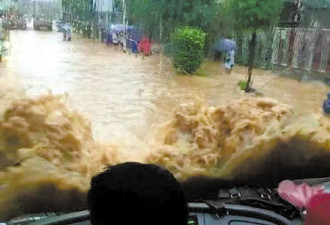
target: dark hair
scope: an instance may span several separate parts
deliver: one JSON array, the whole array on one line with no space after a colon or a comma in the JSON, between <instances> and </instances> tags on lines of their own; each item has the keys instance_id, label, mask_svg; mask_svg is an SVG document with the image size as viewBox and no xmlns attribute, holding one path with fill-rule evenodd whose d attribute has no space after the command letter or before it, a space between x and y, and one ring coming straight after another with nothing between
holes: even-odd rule
<instances>
[{"instance_id":1,"label":"dark hair","mask_svg":"<svg viewBox=\"0 0 330 225\"><path fill-rule=\"evenodd\" d=\"M92 178L91 187L88 193L88 205L90 212L90 217L92 225L133 225L137 224L150 225L186 225L188 214L186 201L180 185L170 172L155 165L130 162L110 167L107 170Z\"/></svg>"}]
</instances>

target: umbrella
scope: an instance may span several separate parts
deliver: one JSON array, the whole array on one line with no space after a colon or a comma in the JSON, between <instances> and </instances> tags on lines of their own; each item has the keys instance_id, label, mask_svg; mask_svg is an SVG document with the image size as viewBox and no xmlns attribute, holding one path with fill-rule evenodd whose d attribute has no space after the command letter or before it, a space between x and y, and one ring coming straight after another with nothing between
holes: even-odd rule
<instances>
[{"instance_id":1,"label":"umbrella","mask_svg":"<svg viewBox=\"0 0 330 225\"><path fill-rule=\"evenodd\" d=\"M136 26L132 25L128 30L129 36L133 39L137 41L140 41L141 37L141 35L138 28Z\"/></svg>"},{"instance_id":2,"label":"umbrella","mask_svg":"<svg viewBox=\"0 0 330 225\"><path fill-rule=\"evenodd\" d=\"M134 40L138 41L142 38L141 37L138 27L134 25L115 24L111 24L109 27L109 32L114 32L118 33L120 32L124 32L126 31L128 35L129 33L130 38L134 39Z\"/></svg>"},{"instance_id":3,"label":"umbrella","mask_svg":"<svg viewBox=\"0 0 330 225\"><path fill-rule=\"evenodd\" d=\"M126 29L126 26L122 24L116 24L112 26L111 29L113 31L118 33L122 31L123 33Z\"/></svg>"},{"instance_id":4,"label":"umbrella","mask_svg":"<svg viewBox=\"0 0 330 225\"><path fill-rule=\"evenodd\" d=\"M236 48L236 44L233 40L227 39L222 39L217 42L215 46L215 50L224 52L232 50L235 50Z\"/></svg>"},{"instance_id":5,"label":"umbrella","mask_svg":"<svg viewBox=\"0 0 330 225\"><path fill-rule=\"evenodd\" d=\"M65 30L65 31L71 28L70 27L68 24L66 24L62 26L61 29Z\"/></svg>"}]
</instances>

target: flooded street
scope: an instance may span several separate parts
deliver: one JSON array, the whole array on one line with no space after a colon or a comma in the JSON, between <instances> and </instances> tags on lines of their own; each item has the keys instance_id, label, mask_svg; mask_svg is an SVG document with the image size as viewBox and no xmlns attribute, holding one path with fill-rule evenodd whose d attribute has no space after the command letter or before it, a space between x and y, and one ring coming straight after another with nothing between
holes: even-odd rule
<instances>
[{"instance_id":1,"label":"flooded street","mask_svg":"<svg viewBox=\"0 0 330 225\"><path fill-rule=\"evenodd\" d=\"M135 136L139 139L144 139L152 123L166 119L175 107L188 100L193 100L205 94L211 99L217 99L218 90L221 80L213 78L190 77L176 76L173 72L169 61L165 58L162 63L159 57L148 57L143 60L132 55L125 54L117 49L108 47L101 43L75 36L72 42L62 42L62 34L54 32L39 32L28 30L30 31L13 31L11 35L12 53L1 66L1 74L8 74L15 77L23 84L28 96L37 96L50 91L54 94L68 94L73 107L82 113L91 120L94 131L97 137L107 141L120 140L130 137Z\"/></svg>"},{"instance_id":2,"label":"flooded street","mask_svg":"<svg viewBox=\"0 0 330 225\"><path fill-rule=\"evenodd\" d=\"M164 56L155 55L142 59L96 41L74 36L72 42L63 42L61 33L28 30L23 31L11 31L11 53L0 65L0 108L0 218L8 219L23 214L44 211L72 211L86 208L86 193L92 176L103 170L105 166L127 161L136 161L159 164L170 170L180 180L199 175L245 181L275 182L292 177L313 177L329 175L330 169L327 162L330 156L330 119L321 113L321 106L329 87L319 82L301 82L278 76L267 71L254 69L253 86L260 92L258 96L244 93L238 86L239 80L245 80L246 68L236 65L232 74L226 74L219 62L206 61L198 73L205 75L191 76L177 74L172 67L170 59ZM69 97L60 98L58 94Z\"/></svg>"},{"instance_id":3,"label":"flooded street","mask_svg":"<svg viewBox=\"0 0 330 225\"><path fill-rule=\"evenodd\" d=\"M214 106L219 106L232 99L238 99L244 96L243 92L238 89L237 82L245 79L246 68L236 67L232 75L224 75L220 65L216 62L209 62L201 69L208 73L208 77L175 75L168 58L157 56L148 57L143 60L124 53L115 48L106 46L99 42L78 37L74 37L72 42L63 42L61 33L27 30L27 31L11 31L11 54L0 66L0 73L13 77L21 82L25 89L28 96L38 96L50 91L54 94L68 94L71 106L86 116L91 121L94 133L97 138L103 141L125 142L125 138L133 139L141 144L145 142L152 124L166 121L171 115L172 111L182 103L200 100ZM264 95L294 106L300 112L319 112L323 100L326 95L327 87L321 83L308 83L304 84L285 78L279 78L262 71L254 71L254 87L262 87L261 91Z\"/></svg>"}]
</instances>

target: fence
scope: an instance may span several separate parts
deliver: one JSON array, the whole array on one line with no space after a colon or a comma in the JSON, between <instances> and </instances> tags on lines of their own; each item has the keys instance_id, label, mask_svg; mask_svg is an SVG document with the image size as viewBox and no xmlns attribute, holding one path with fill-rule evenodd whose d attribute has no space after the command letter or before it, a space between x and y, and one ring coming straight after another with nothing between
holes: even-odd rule
<instances>
[{"instance_id":1,"label":"fence","mask_svg":"<svg viewBox=\"0 0 330 225\"><path fill-rule=\"evenodd\" d=\"M259 32L257 36L256 54L255 61L255 66L276 71L290 71L294 77L295 72L301 73L304 76L313 76L326 79L330 79L330 29L312 28L276 28L268 32ZM248 59L248 48L250 39L250 35L242 35L240 36L236 36L237 46L237 62L243 65L247 65Z\"/></svg>"}]
</instances>

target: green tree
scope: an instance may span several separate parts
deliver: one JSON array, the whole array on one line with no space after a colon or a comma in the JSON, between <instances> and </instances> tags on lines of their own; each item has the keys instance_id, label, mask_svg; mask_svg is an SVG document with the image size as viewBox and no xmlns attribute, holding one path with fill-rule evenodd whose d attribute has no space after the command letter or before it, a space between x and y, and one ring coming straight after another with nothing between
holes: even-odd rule
<instances>
[{"instance_id":1,"label":"green tree","mask_svg":"<svg viewBox=\"0 0 330 225\"><path fill-rule=\"evenodd\" d=\"M257 39L257 32L260 30L266 30L275 25L279 21L279 17L283 4L283 0L226 0L225 4L229 16L233 19L232 21L234 25L235 30L241 32L247 32L251 33L251 39L249 44L248 71L248 75L247 84L245 90L247 93L253 90L251 87L252 75L252 71L254 63L256 41Z\"/></svg>"},{"instance_id":2,"label":"green tree","mask_svg":"<svg viewBox=\"0 0 330 225\"><path fill-rule=\"evenodd\" d=\"M77 19L82 20L86 20L91 19L93 11L95 10L95 1L93 5L93 0L61 0L63 12L68 18L66 19L71 20Z\"/></svg>"},{"instance_id":3,"label":"green tree","mask_svg":"<svg viewBox=\"0 0 330 225\"><path fill-rule=\"evenodd\" d=\"M198 69L202 62L204 57L204 52L203 54L204 48L205 38L206 34L199 29L188 27L183 27L185 28L178 29L172 34L171 39L172 45L174 50L173 55L173 63L176 68L181 72L191 74L195 72Z\"/></svg>"},{"instance_id":4,"label":"green tree","mask_svg":"<svg viewBox=\"0 0 330 225\"><path fill-rule=\"evenodd\" d=\"M144 29L154 40L158 40L163 42L167 42L170 35L174 30L179 27L189 26L198 27L206 33L215 22L216 15L219 4L214 0L193 0L195 1L187 0L127 0L128 15L129 23L141 25Z\"/></svg>"}]
</instances>

